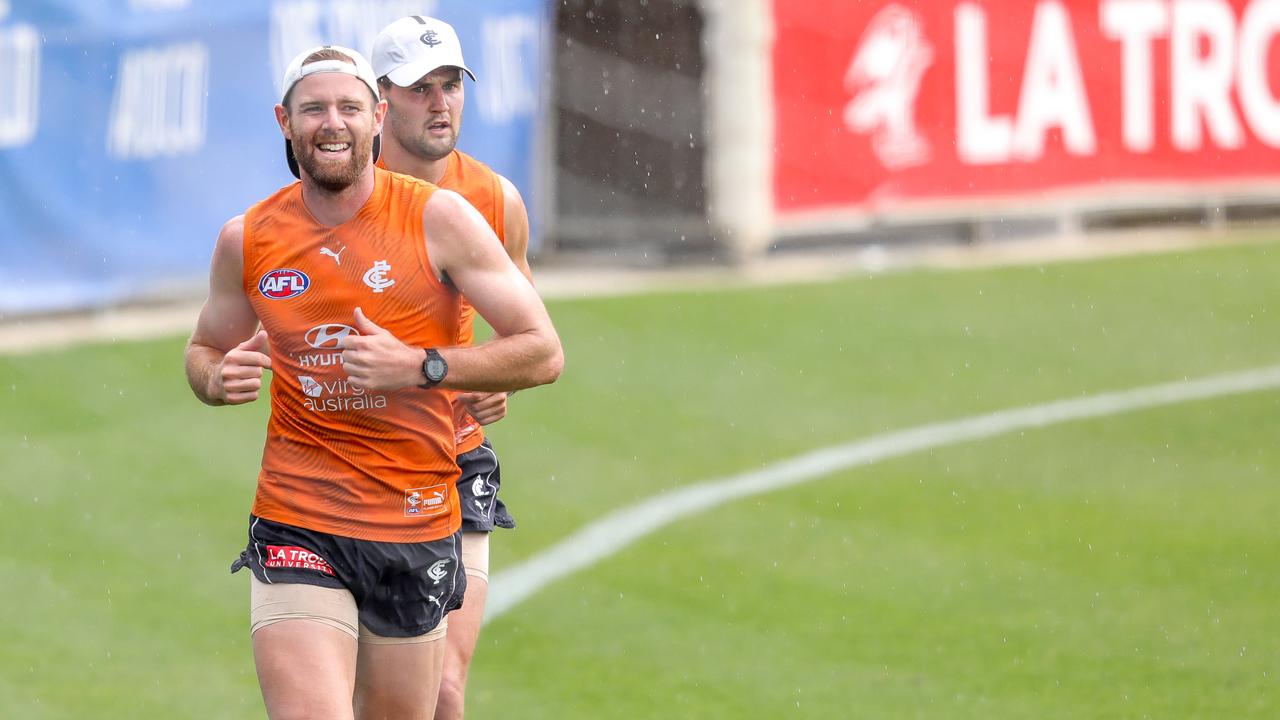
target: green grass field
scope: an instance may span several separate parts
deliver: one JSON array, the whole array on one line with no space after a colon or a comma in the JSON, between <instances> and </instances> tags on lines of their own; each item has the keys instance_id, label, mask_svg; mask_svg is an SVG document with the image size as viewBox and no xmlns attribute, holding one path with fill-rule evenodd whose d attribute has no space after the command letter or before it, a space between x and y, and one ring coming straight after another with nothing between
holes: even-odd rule
<instances>
[{"instance_id":1,"label":"green grass field","mask_svg":"<svg viewBox=\"0 0 1280 720\"><path fill-rule=\"evenodd\" d=\"M671 526L595 566L551 585L486 628L472 673L469 718L1266 718L1280 716L1279 443L1280 392L1260 392L1080 421L911 455L734 503ZM521 526L494 541L494 569L528 558L600 515L659 493L889 430L1054 400L1280 363L1280 245L1263 244L1070 264L860 277L824 284L696 291L551 303L569 363L558 385L515 396L509 418L490 432L504 462L504 495ZM251 718L263 716L246 635L247 579L226 569L243 544L267 407L206 409L189 394L181 370L182 338L0 358L0 572L6 580L0 622L0 718Z\"/></svg>"}]
</instances>

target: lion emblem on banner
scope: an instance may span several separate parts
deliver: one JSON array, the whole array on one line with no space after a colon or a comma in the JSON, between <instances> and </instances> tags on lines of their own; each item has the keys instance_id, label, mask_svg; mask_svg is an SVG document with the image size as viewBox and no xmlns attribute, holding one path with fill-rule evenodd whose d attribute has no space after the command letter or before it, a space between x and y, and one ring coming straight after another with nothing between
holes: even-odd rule
<instances>
[{"instance_id":1,"label":"lion emblem on banner","mask_svg":"<svg viewBox=\"0 0 1280 720\"><path fill-rule=\"evenodd\" d=\"M922 77L933 61L934 53L923 31L923 24L914 12L898 4L891 4L879 11L869 23L854 54L844 78L845 86L852 96L843 113L844 123L849 130L859 133L874 133L871 139L873 149L885 168L898 169L926 163L930 156L930 146L915 126L914 111Z\"/></svg>"}]
</instances>

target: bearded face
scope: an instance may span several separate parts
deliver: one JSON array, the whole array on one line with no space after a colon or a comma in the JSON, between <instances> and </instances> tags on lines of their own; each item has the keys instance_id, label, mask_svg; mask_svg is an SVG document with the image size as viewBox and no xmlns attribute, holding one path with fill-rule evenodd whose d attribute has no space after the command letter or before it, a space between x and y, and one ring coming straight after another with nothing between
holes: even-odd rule
<instances>
[{"instance_id":1,"label":"bearded face","mask_svg":"<svg viewBox=\"0 0 1280 720\"><path fill-rule=\"evenodd\" d=\"M290 124L294 139L293 143L294 153L299 165L321 189L336 193L353 184L371 161L373 138L373 132L350 128L346 130L328 127L322 127L308 135L300 122L296 123L291 117Z\"/></svg>"},{"instance_id":2,"label":"bearded face","mask_svg":"<svg viewBox=\"0 0 1280 720\"><path fill-rule=\"evenodd\" d=\"M294 85L284 103L277 107L277 116L287 134L299 167L317 188L332 193L337 193L356 183L370 165L375 134L380 130L384 109L367 85L355 77L340 73L318 73L304 78Z\"/></svg>"}]
</instances>

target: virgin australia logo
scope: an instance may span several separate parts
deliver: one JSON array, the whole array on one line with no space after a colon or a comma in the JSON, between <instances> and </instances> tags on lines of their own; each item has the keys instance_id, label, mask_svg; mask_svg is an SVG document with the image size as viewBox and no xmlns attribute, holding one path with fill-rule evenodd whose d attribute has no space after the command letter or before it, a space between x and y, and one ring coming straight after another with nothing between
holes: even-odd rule
<instances>
[{"instance_id":1,"label":"virgin australia logo","mask_svg":"<svg viewBox=\"0 0 1280 720\"><path fill-rule=\"evenodd\" d=\"M844 84L852 96L843 113L845 126L856 133L872 133L872 148L883 165L891 170L927 163L931 153L927 140L921 136L915 124L914 113L922 76L934 60L933 49L924 34L922 22L913 11L897 4L890 4L876 14L866 28L845 75Z\"/></svg>"},{"instance_id":2,"label":"virgin australia logo","mask_svg":"<svg viewBox=\"0 0 1280 720\"><path fill-rule=\"evenodd\" d=\"M299 376L300 385L305 395L309 398L315 398L320 397L323 393L323 386L311 376Z\"/></svg>"}]
</instances>

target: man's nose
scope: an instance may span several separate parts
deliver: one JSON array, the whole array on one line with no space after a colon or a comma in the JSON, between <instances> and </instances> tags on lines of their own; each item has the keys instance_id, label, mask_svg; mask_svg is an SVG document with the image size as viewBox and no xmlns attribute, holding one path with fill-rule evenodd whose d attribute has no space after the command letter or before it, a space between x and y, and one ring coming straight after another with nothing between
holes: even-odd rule
<instances>
[{"instance_id":1,"label":"man's nose","mask_svg":"<svg viewBox=\"0 0 1280 720\"><path fill-rule=\"evenodd\" d=\"M428 96L428 106L431 111L446 111L449 107L447 97L442 88L437 87L430 90Z\"/></svg>"},{"instance_id":2,"label":"man's nose","mask_svg":"<svg viewBox=\"0 0 1280 720\"><path fill-rule=\"evenodd\" d=\"M342 116L337 106L330 106L326 111L323 126L328 129L339 129L345 126Z\"/></svg>"}]
</instances>

